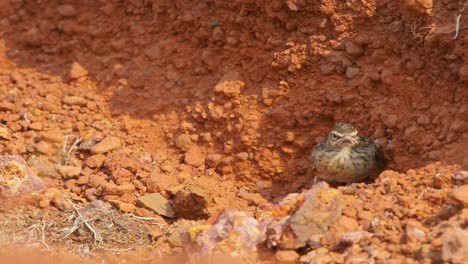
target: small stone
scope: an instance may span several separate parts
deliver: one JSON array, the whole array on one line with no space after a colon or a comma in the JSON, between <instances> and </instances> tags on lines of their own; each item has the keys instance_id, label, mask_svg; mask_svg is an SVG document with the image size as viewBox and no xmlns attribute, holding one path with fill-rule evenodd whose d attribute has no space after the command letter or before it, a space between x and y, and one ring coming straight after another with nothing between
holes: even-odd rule
<instances>
[{"instance_id":1,"label":"small stone","mask_svg":"<svg viewBox=\"0 0 468 264\"><path fill-rule=\"evenodd\" d=\"M218 41L223 40L225 35L222 29L220 28L222 27L215 27L212 32L212 36L213 40Z\"/></svg>"},{"instance_id":2,"label":"small stone","mask_svg":"<svg viewBox=\"0 0 468 264\"><path fill-rule=\"evenodd\" d=\"M242 90L245 85L245 83L241 81L220 81L215 87L215 89L214 89L216 93L222 93L226 96L229 97L234 98L239 96Z\"/></svg>"},{"instance_id":3,"label":"small stone","mask_svg":"<svg viewBox=\"0 0 468 264\"><path fill-rule=\"evenodd\" d=\"M468 171L458 171L452 177L455 182L455 183L462 184L468 184Z\"/></svg>"},{"instance_id":4,"label":"small stone","mask_svg":"<svg viewBox=\"0 0 468 264\"><path fill-rule=\"evenodd\" d=\"M151 193L162 192L169 188L173 187L179 184L179 182L175 176L161 173L152 173L147 181L147 191Z\"/></svg>"},{"instance_id":5,"label":"small stone","mask_svg":"<svg viewBox=\"0 0 468 264\"><path fill-rule=\"evenodd\" d=\"M442 236L442 259L447 262L454 263L468 263L468 231L460 229L460 230L447 229Z\"/></svg>"},{"instance_id":6,"label":"small stone","mask_svg":"<svg viewBox=\"0 0 468 264\"><path fill-rule=\"evenodd\" d=\"M406 224L405 235L406 233L406 239L410 242L424 241L428 232L427 228L422 225L419 221L411 219Z\"/></svg>"},{"instance_id":7,"label":"small stone","mask_svg":"<svg viewBox=\"0 0 468 264\"><path fill-rule=\"evenodd\" d=\"M63 103L67 105L73 105L82 106L82 107L86 106L88 102L85 98L76 96L68 96L62 99Z\"/></svg>"},{"instance_id":8,"label":"small stone","mask_svg":"<svg viewBox=\"0 0 468 264\"><path fill-rule=\"evenodd\" d=\"M430 120L428 116L424 115L420 115L417 120L417 123L420 125L428 125L430 122Z\"/></svg>"},{"instance_id":9,"label":"small stone","mask_svg":"<svg viewBox=\"0 0 468 264\"><path fill-rule=\"evenodd\" d=\"M117 185L111 182L106 184L105 185L105 191L107 195L122 195L126 193L130 193L134 192L136 188L135 187L132 183L126 182L122 183L121 185Z\"/></svg>"},{"instance_id":10,"label":"small stone","mask_svg":"<svg viewBox=\"0 0 468 264\"><path fill-rule=\"evenodd\" d=\"M455 119L450 126L450 131L457 132L465 132L468 127L468 123L460 119Z\"/></svg>"},{"instance_id":11,"label":"small stone","mask_svg":"<svg viewBox=\"0 0 468 264\"><path fill-rule=\"evenodd\" d=\"M209 167L213 168L217 166L221 161L223 156L219 154L208 154L206 158L206 165Z\"/></svg>"},{"instance_id":12,"label":"small stone","mask_svg":"<svg viewBox=\"0 0 468 264\"><path fill-rule=\"evenodd\" d=\"M34 122L30 124L29 127L29 128L33 130L40 131L43 129L43 123L41 122Z\"/></svg>"},{"instance_id":13,"label":"small stone","mask_svg":"<svg viewBox=\"0 0 468 264\"><path fill-rule=\"evenodd\" d=\"M398 116L394 114L390 114L390 115L385 116L383 121L386 127L387 126L389 128L394 128L396 125L398 121Z\"/></svg>"},{"instance_id":14,"label":"small stone","mask_svg":"<svg viewBox=\"0 0 468 264\"><path fill-rule=\"evenodd\" d=\"M394 73L391 69L385 68L382 71L381 75L380 73L380 79L382 82L383 83L388 85L392 85L394 81Z\"/></svg>"},{"instance_id":15,"label":"small stone","mask_svg":"<svg viewBox=\"0 0 468 264\"><path fill-rule=\"evenodd\" d=\"M5 111L16 112L18 108L17 107L15 104L9 102L4 100L5 101L0 102L0 111Z\"/></svg>"},{"instance_id":16,"label":"small stone","mask_svg":"<svg viewBox=\"0 0 468 264\"><path fill-rule=\"evenodd\" d=\"M203 165L205 160L205 158L203 154L198 146L193 146L195 147L190 148L185 154L184 162L187 164L197 168Z\"/></svg>"},{"instance_id":17,"label":"small stone","mask_svg":"<svg viewBox=\"0 0 468 264\"><path fill-rule=\"evenodd\" d=\"M179 135L175 140L175 143L176 147L184 151L186 151L191 147L193 143L191 139L190 135L186 134L181 134L183 135Z\"/></svg>"},{"instance_id":18,"label":"small stone","mask_svg":"<svg viewBox=\"0 0 468 264\"><path fill-rule=\"evenodd\" d=\"M238 153L236 156L237 159L243 161L244 161L248 160L249 156L250 155L246 152L240 152L242 153Z\"/></svg>"},{"instance_id":19,"label":"small stone","mask_svg":"<svg viewBox=\"0 0 468 264\"><path fill-rule=\"evenodd\" d=\"M28 163L37 174L37 175L41 177L44 176L49 176L55 173L56 172L56 168L54 164L46 157L45 156L41 156L37 157L38 156L31 156L33 157L29 158Z\"/></svg>"},{"instance_id":20,"label":"small stone","mask_svg":"<svg viewBox=\"0 0 468 264\"><path fill-rule=\"evenodd\" d=\"M346 72L346 74L347 78L352 79L356 77L359 73L360 72L360 68L356 67L347 67Z\"/></svg>"},{"instance_id":21,"label":"small stone","mask_svg":"<svg viewBox=\"0 0 468 264\"><path fill-rule=\"evenodd\" d=\"M466 184L462 186L457 188L452 191L451 196L465 207L468 207L468 184Z\"/></svg>"},{"instance_id":22,"label":"small stone","mask_svg":"<svg viewBox=\"0 0 468 264\"><path fill-rule=\"evenodd\" d=\"M159 214L170 218L174 218L175 217L175 213L171 205L161 194L157 193L150 193L152 194L147 194L139 197L138 200L139 203Z\"/></svg>"},{"instance_id":23,"label":"small stone","mask_svg":"<svg viewBox=\"0 0 468 264\"><path fill-rule=\"evenodd\" d=\"M320 71L325 75L329 75L333 73L335 69L335 65L331 63L326 63L328 64L325 64L321 66L320 67Z\"/></svg>"},{"instance_id":24,"label":"small stone","mask_svg":"<svg viewBox=\"0 0 468 264\"><path fill-rule=\"evenodd\" d=\"M373 220L374 216L372 212L364 210L360 210L358 213L358 217L360 220L364 220L371 221Z\"/></svg>"},{"instance_id":25,"label":"small stone","mask_svg":"<svg viewBox=\"0 0 468 264\"><path fill-rule=\"evenodd\" d=\"M206 218L208 215L207 208L210 204L211 200L207 193L203 189L196 187L192 187L182 190L178 191L175 196L173 200L172 205L174 209L178 216L186 219L197 220L201 218Z\"/></svg>"},{"instance_id":26,"label":"small stone","mask_svg":"<svg viewBox=\"0 0 468 264\"><path fill-rule=\"evenodd\" d=\"M116 207L117 208L121 211L125 213L129 213L134 212L136 208L134 204L123 202L119 200L109 200L109 203Z\"/></svg>"},{"instance_id":27,"label":"small stone","mask_svg":"<svg viewBox=\"0 0 468 264\"><path fill-rule=\"evenodd\" d=\"M49 156L55 153L55 150L53 146L52 148L52 145L44 141L39 141L34 147L36 150L37 151L41 153Z\"/></svg>"},{"instance_id":28,"label":"small stone","mask_svg":"<svg viewBox=\"0 0 468 264\"><path fill-rule=\"evenodd\" d=\"M460 80L467 82L468 82L468 63L464 63L464 64L458 71L458 73Z\"/></svg>"},{"instance_id":29,"label":"small stone","mask_svg":"<svg viewBox=\"0 0 468 264\"><path fill-rule=\"evenodd\" d=\"M1 139L10 140L12 139L12 133L8 130L9 129L3 126L0 126L0 137Z\"/></svg>"},{"instance_id":30,"label":"small stone","mask_svg":"<svg viewBox=\"0 0 468 264\"><path fill-rule=\"evenodd\" d=\"M63 143L64 141L64 137L63 133L59 130L57 129L53 129L55 130L50 130L41 132L40 135L41 139L42 139L47 142L52 143Z\"/></svg>"},{"instance_id":31,"label":"small stone","mask_svg":"<svg viewBox=\"0 0 468 264\"><path fill-rule=\"evenodd\" d=\"M87 158L85 162L86 165L91 168L100 168L106 159L106 156L102 154L96 154L98 155L94 155Z\"/></svg>"},{"instance_id":32,"label":"small stone","mask_svg":"<svg viewBox=\"0 0 468 264\"><path fill-rule=\"evenodd\" d=\"M85 69L77 62L74 62L71 66L71 68L69 74L70 79L74 80L79 78L87 76L90 73Z\"/></svg>"},{"instance_id":33,"label":"small stone","mask_svg":"<svg viewBox=\"0 0 468 264\"><path fill-rule=\"evenodd\" d=\"M73 166L61 166L59 169L60 174L61 174L64 179L69 179L78 176L81 172L82 171L81 167Z\"/></svg>"},{"instance_id":34,"label":"small stone","mask_svg":"<svg viewBox=\"0 0 468 264\"><path fill-rule=\"evenodd\" d=\"M65 5L60 5L57 9L57 11L61 16L66 17L72 17L76 15L77 14L77 10L75 9L73 5L67 4L63 4Z\"/></svg>"},{"instance_id":35,"label":"small stone","mask_svg":"<svg viewBox=\"0 0 468 264\"><path fill-rule=\"evenodd\" d=\"M292 250L278 250L275 254L275 258L279 263L283 264L292 264L297 263L297 262L299 259L299 255L296 251Z\"/></svg>"},{"instance_id":36,"label":"small stone","mask_svg":"<svg viewBox=\"0 0 468 264\"><path fill-rule=\"evenodd\" d=\"M91 147L91 153L96 154L102 154L121 147L121 142L119 138L118 137L108 136L98 143Z\"/></svg>"},{"instance_id":37,"label":"small stone","mask_svg":"<svg viewBox=\"0 0 468 264\"><path fill-rule=\"evenodd\" d=\"M356 56L362 55L364 51L363 51L362 47L361 47L355 43L350 41L349 41L345 43L345 49L347 53L351 55Z\"/></svg>"}]
</instances>

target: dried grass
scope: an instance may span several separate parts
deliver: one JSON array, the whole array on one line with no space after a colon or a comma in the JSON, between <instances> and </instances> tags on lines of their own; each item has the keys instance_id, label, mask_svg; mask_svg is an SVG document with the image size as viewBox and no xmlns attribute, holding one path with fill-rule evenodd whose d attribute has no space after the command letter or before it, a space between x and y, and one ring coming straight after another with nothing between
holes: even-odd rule
<instances>
[{"instance_id":1,"label":"dried grass","mask_svg":"<svg viewBox=\"0 0 468 264\"><path fill-rule=\"evenodd\" d=\"M159 224L153 222L153 218L138 217L131 214L123 214L111 207L107 204L99 201L98 206L89 206L82 207L73 203L74 210L67 212L63 212L55 210L46 210L37 208L29 209L24 207L7 210L0 209L0 246L20 244L27 246L41 246L47 248L52 245L66 248L70 252L88 254L96 250L103 250L117 252L122 252L147 247L153 244L151 234L155 228L165 228Z\"/></svg>"}]
</instances>

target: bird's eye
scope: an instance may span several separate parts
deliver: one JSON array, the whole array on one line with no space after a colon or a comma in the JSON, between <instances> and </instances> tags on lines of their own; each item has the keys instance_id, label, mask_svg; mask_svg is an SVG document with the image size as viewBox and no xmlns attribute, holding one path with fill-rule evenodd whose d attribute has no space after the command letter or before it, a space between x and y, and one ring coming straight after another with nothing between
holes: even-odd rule
<instances>
[{"instance_id":1,"label":"bird's eye","mask_svg":"<svg viewBox=\"0 0 468 264\"><path fill-rule=\"evenodd\" d=\"M331 138L332 140L336 140L340 137L339 136L335 134L331 134Z\"/></svg>"}]
</instances>

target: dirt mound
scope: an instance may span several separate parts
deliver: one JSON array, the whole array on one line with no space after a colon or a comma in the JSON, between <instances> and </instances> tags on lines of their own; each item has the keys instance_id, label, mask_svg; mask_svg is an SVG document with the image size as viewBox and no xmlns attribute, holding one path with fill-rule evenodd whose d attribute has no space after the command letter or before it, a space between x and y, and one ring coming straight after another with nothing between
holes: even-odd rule
<instances>
[{"instance_id":1,"label":"dirt mound","mask_svg":"<svg viewBox=\"0 0 468 264\"><path fill-rule=\"evenodd\" d=\"M466 57L468 7L461 1L313 1L291 0L259 1L131 1L82 1L78 4L67 1L3 1L0 5L0 145L2 153L22 156L50 190L63 191L72 202L83 205L98 200L107 202L123 213L154 219L157 223L170 226L181 218L212 221L227 207L256 214L285 196L311 187L314 173L307 159L312 147L323 139L336 121L346 121L356 126L362 134L381 143L388 162L387 169L377 181L350 186L349 199L360 205L347 204L344 215L355 219L362 230L375 232L372 222L378 213L390 218L386 238L375 236L368 243L401 258L456 260L457 256L442 250L442 245L428 242L444 233L446 238L459 239L447 233L442 223L451 216L464 217L447 207L448 195L456 184L463 184L463 180L451 180L456 171L467 168L468 93L466 87L468 72ZM426 235L409 250L400 239L413 229L435 228L440 223L438 234ZM45 212L58 209L61 214L70 208L54 195L42 193L43 201L31 203ZM145 237L147 243L162 243L167 252L181 249L167 243L165 234ZM327 258L341 253L331 246L339 237L331 234L322 251ZM386 201L403 206L389 217L388 205L370 201ZM371 251L355 252L358 257L377 258ZM420 205L413 213L404 206ZM295 255L287 251L279 257ZM450 211L440 218L442 210Z\"/></svg>"}]
</instances>

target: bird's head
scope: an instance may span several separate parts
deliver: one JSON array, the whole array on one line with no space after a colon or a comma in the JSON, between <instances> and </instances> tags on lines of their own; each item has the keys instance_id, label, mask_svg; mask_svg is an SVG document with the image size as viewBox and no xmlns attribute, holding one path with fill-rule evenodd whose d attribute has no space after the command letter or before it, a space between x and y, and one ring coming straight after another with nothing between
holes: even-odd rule
<instances>
[{"instance_id":1,"label":"bird's head","mask_svg":"<svg viewBox=\"0 0 468 264\"><path fill-rule=\"evenodd\" d=\"M352 125L342 122L338 122L333 128L328 137L327 141L328 145L334 148L338 148L339 149L347 147L353 147L359 143L359 136L357 131Z\"/></svg>"}]
</instances>

